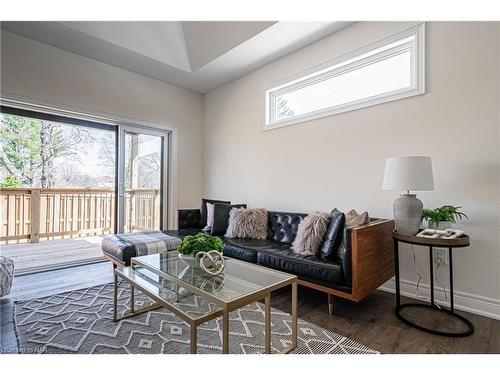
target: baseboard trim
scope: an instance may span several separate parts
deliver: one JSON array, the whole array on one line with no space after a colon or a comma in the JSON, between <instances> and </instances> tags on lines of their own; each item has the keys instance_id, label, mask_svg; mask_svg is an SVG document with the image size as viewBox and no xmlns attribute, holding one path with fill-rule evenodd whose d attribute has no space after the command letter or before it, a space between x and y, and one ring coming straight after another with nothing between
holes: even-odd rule
<instances>
[{"instance_id":1,"label":"baseboard trim","mask_svg":"<svg viewBox=\"0 0 500 375\"><path fill-rule=\"evenodd\" d=\"M467 293L454 290L455 309L468 312L498 320L500 320L500 300L498 300L482 296L474 295ZM401 295L412 298L417 299L416 288L416 282L407 280L400 280ZM448 301L446 298L442 288L435 286L435 301L438 305L449 306L449 291L447 288ZM395 284L394 277L379 288L380 290L392 293L395 293ZM430 298L430 289L429 285L420 283L419 287L420 295L426 297L428 302Z\"/></svg>"}]
</instances>

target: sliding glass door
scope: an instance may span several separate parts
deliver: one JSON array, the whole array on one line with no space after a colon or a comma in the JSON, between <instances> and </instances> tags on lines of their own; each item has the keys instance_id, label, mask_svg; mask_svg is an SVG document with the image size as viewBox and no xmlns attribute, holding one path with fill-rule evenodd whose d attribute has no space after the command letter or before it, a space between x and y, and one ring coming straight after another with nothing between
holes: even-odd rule
<instances>
[{"instance_id":1,"label":"sliding glass door","mask_svg":"<svg viewBox=\"0 0 500 375\"><path fill-rule=\"evenodd\" d=\"M117 130L116 126L73 118L5 107L0 107L0 255L8 256L16 262L16 274L28 273L103 260L100 243L103 236L116 232L116 160Z\"/></svg>"},{"instance_id":2,"label":"sliding glass door","mask_svg":"<svg viewBox=\"0 0 500 375\"><path fill-rule=\"evenodd\" d=\"M118 125L112 121L100 122L1 106L0 111L0 255L10 256L16 261L16 273L28 273L103 260L101 245L102 237L109 234L164 229L168 224L168 168L169 132L143 127Z\"/></svg>"},{"instance_id":3,"label":"sliding glass door","mask_svg":"<svg viewBox=\"0 0 500 375\"><path fill-rule=\"evenodd\" d=\"M156 130L124 126L120 128L119 166L118 175L119 180L118 189L118 232L122 233L162 229L167 222L167 186L166 182L168 177L167 159L168 151L168 133Z\"/></svg>"}]
</instances>

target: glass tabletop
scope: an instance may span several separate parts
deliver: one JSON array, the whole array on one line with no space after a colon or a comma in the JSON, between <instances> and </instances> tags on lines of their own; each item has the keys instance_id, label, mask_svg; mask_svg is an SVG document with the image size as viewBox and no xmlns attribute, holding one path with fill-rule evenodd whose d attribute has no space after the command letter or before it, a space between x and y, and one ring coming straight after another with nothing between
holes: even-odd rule
<instances>
[{"instance_id":1,"label":"glass tabletop","mask_svg":"<svg viewBox=\"0 0 500 375\"><path fill-rule=\"evenodd\" d=\"M133 258L133 262L161 275L165 275L175 282L176 280L207 296L211 296L218 300L228 303L244 296L270 288L277 287L281 284L294 281L296 276L235 259L224 257L225 267L222 274L214 276L208 274L200 268L192 267L192 263L179 257L177 251L170 251L165 253L147 255Z\"/></svg>"}]
</instances>

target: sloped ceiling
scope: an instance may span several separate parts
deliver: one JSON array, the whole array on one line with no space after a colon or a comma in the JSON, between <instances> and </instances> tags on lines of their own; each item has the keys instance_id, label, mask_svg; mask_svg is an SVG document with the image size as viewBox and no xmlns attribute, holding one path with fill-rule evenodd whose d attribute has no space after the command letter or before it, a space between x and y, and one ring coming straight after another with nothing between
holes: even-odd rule
<instances>
[{"instance_id":1,"label":"sloped ceiling","mask_svg":"<svg viewBox=\"0 0 500 375\"><path fill-rule=\"evenodd\" d=\"M202 22L190 21L192 22L182 22L184 30L184 35L191 65L192 71L195 71L231 50L237 46L275 24L275 22Z\"/></svg>"},{"instance_id":2,"label":"sloped ceiling","mask_svg":"<svg viewBox=\"0 0 500 375\"><path fill-rule=\"evenodd\" d=\"M119 22L84 21L80 22L1 22L1 29L11 32L96 60L199 92L203 93L220 86L256 68L347 26L349 22L323 22L205 21Z\"/></svg>"}]
</instances>

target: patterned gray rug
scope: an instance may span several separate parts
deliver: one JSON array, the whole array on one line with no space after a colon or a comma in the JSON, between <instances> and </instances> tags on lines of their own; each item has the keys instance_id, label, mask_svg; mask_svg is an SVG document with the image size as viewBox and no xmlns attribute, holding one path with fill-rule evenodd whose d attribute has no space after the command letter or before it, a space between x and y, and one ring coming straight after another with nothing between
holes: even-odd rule
<instances>
[{"instance_id":1,"label":"patterned gray rug","mask_svg":"<svg viewBox=\"0 0 500 375\"><path fill-rule=\"evenodd\" d=\"M107 284L94 287L16 303L14 311L19 350L24 353L77 353L81 354L96 353L118 354L131 353L189 353L190 327L166 309L157 309L116 323L112 321L113 284ZM230 316L230 353L262 353L264 349L264 308L259 302L233 312ZM310 353L319 354L371 354L378 353L352 340L299 319L298 324L298 346L295 353L302 354ZM222 320L220 318L198 326L198 353L221 353ZM290 344L291 333L291 316L273 308L272 313L272 352L278 352ZM119 311L125 314L130 296L127 284L121 283L119 289ZM148 297L138 292L136 296L136 308L146 306L152 302ZM193 296L188 304L198 311L202 306L205 300Z\"/></svg>"}]
</instances>

